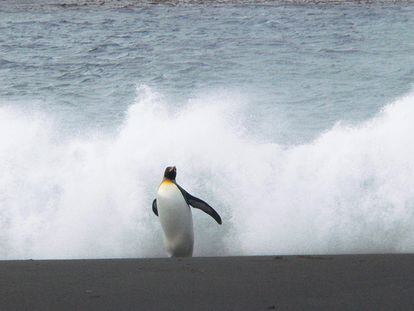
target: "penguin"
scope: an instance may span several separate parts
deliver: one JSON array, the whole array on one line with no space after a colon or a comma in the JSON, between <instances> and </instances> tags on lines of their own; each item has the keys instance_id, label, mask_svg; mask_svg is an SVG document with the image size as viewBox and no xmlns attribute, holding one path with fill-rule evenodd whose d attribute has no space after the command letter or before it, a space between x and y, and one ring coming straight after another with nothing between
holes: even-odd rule
<instances>
[{"instance_id":1,"label":"penguin","mask_svg":"<svg viewBox=\"0 0 414 311\"><path fill-rule=\"evenodd\" d=\"M177 173L176 166L165 168L164 178L158 189L156 197L153 201L152 205L152 209L155 215L159 217L164 234L164 242L167 253L171 257L191 257L193 252L194 239L193 228L192 214L190 206L200 209L215 219L218 224L222 224L221 216L210 206L202 200L193 196L176 183L175 177Z\"/></svg>"}]
</instances>

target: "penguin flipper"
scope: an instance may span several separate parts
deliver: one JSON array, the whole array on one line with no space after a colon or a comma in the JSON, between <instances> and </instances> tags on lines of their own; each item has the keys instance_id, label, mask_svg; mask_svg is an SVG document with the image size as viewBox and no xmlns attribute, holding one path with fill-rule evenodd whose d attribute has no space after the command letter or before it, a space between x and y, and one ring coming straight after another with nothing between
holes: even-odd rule
<instances>
[{"instance_id":1,"label":"penguin flipper","mask_svg":"<svg viewBox=\"0 0 414 311\"><path fill-rule=\"evenodd\" d=\"M203 211L215 219L218 224L222 224L222 221L220 215L208 204L202 200L198 198L193 196L177 184L176 184L179 189L183 195L188 205L190 205L195 208L199 209Z\"/></svg>"},{"instance_id":2,"label":"penguin flipper","mask_svg":"<svg viewBox=\"0 0 414 311\"><path fill-rule=\"evenodd\" d=\"M157 202L156 199L154 199L152 205L152 209L155 215L158 216Z\"/></svg>"}]
</instances>

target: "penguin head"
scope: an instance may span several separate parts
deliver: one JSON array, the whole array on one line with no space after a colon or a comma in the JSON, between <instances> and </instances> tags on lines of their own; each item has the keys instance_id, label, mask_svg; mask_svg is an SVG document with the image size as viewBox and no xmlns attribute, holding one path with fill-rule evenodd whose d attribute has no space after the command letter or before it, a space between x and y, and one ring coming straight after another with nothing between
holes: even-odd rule
<instances>
[{"instance_id":1,"label":"penguin head","mask_svg":"<svg viewBox=\"0 0 414 311\"><path fill-rule=\"evenodd\" d=\"M177 171L175 166L170 166L165 169L164 178L169 179L174 181L176 177Z\"/></svg>"}]
</instances>

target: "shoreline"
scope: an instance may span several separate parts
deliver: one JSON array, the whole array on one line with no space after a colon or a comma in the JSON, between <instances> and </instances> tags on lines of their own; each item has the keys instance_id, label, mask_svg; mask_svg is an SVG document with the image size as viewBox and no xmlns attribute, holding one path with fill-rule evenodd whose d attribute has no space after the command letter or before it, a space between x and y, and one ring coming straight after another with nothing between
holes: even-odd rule
<instances>
[{"instance_id":1,"label":"shoreline","mask_svg":"<svg viewBox=\"0 0 414 311\"><path fill-rule=\"evenodd\" d=\"M0 261L0 309L5 310L204 310L371 310L408 309L414 305L414 254L379 254L375 255L271 256L237 257L216 257L132 259L39 260Z\"/></svg>"}]
</instances>

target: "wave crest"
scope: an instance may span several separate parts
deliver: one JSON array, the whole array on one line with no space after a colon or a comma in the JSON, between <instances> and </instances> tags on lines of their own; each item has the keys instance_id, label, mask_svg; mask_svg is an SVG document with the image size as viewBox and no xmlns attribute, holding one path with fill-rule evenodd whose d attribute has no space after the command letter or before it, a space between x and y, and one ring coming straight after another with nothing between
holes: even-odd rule
<instances>
[{"instance_id":1,"label":"wave crest","mask_svg":"<svg viewBox=\"0 0 414 311\"><path fill-rule=\"evenodd\" d=\"M50 117L40 113L33 115L8 107L0 107L0 222L1 226L0 259L25 258L155 257L164 255L160 225L151 210L151 203L165 166L173 164L178 167L178 182L189 191L209 202L222 215L223 225L219 226L205 214L195 210L195 255L311 254L389 252L414 252L414 165L412 160L414 156L414 93L389 105L374 118L354 127L339 124L308 144L287 147L273 142L265 142L247 134L248 105L239 97L232 94L215 94L192 99L185 107L173 107L154 91L145 86L138 89L137 102L130 107L124 122L115 135L88 133L81 137L62 137Z\"/></svg>"}]
</instances>

